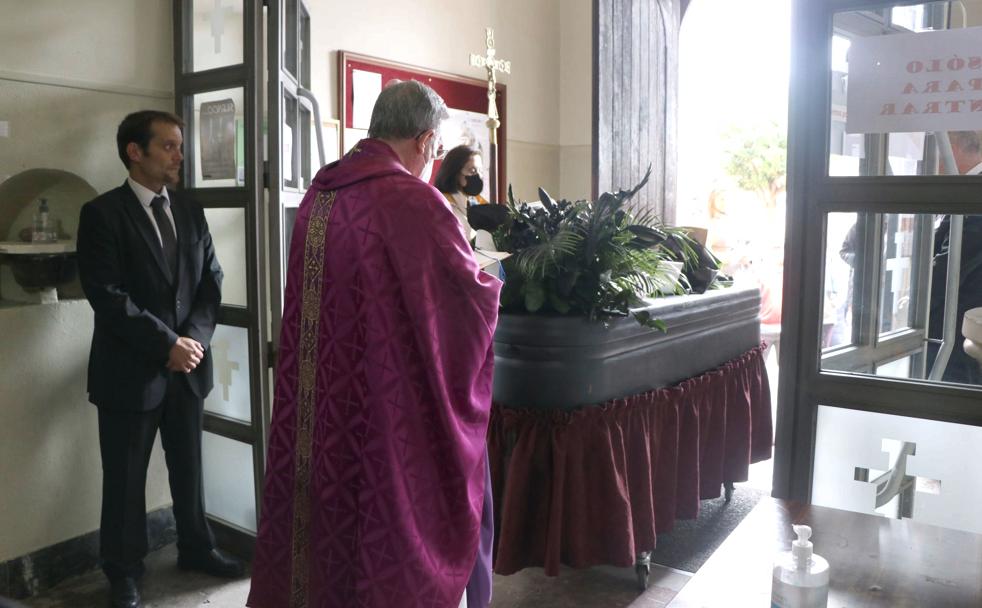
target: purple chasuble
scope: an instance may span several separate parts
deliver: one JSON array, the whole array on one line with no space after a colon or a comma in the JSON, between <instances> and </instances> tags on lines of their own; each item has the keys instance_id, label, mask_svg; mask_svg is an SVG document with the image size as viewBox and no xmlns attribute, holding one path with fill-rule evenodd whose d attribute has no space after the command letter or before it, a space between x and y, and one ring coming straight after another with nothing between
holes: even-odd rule
<instances>
[{"instance_id":1,"label":"purple chasuble","mask_svg":"<svg viewBox=\"0 0 982 608\"><path fill-rule=\"evenodd\" d=\"M298 210L290 253L263 502L248 605L256 608L457 607L466 587L470 608L486 608L490 599L490 507L486 439L492 390L493 340L501 281L480 270L450 208L437 190L408 173L388 144L366 138L341 160L321 169Z\"/></svg>"}]
</instances>

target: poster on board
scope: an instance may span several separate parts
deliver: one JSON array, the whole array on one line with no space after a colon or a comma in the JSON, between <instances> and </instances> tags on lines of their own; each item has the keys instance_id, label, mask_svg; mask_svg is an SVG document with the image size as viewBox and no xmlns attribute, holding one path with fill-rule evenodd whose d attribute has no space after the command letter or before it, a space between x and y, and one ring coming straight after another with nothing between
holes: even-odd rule
<instances>
[{"instance_id":1,"label":"poster on board","mask_svg":"<svg viewBox=\"0 0 982 608\"><path fill-rule=\"evenodd\" d=\"M451 115L443 130L444 145L449 148L465 143L480 150L484 166L489 166L490 138L486 124L488 103L487 94L487 80L442 72L383 59L365 56L345 51L338 51L339 68L338 72L340 121L343 153L347 153L359 140L367 135L367 118L381 89L392 80L417 80L433 88L445 100ZM506 185L508 110L505 84L498 82L496 88L500 123L497 149L498 157L497 178L499 198L508 190ZM482 195L490 200L490 169L484 169L482 176L486 185ZM439 170L439 160L434 166L433 175Z\"/></svg>"},{"instance_id":2,"label":"poster on board","mask_svg":"<svg viewBox=\"0 0 982 608\"><path fill-rule=\"evenodd\" d=\"M489 160L490 140L489 130L486 124L488 118L486 114L464 110L449 108L450 118L443 123L442 134L445 148L449 150L460 145L467 145L478 151L482 159L482 169L480 173L484 186L480 196L490 200Z\"/></svg>"},{"instance_id":3,"label":"poster on board","mask_svg":"<svg viewBox=\"0 0 982 608\"><path fill-rule=\"evenodd\" d=\"M202 179L207 180L232 179L236 178L235 145L236 128L235 123L235 103L231 98L201 103L200 109L200 156Z\"/></svg>"}]
</instances>

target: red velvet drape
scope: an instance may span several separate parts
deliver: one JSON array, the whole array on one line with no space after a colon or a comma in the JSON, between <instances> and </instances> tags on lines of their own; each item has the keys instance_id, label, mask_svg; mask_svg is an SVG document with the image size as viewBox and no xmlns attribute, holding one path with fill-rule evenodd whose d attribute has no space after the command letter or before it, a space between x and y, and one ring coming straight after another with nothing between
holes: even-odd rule
<instances>
[{"instance_id":1,"label":"red velvet drape","mask_svg":"<svg viewBox=\"0 0 982 608\"><path fill-rule=\"evenodd\" d=\"M557 575L561 564L578 567L606 564L625 567L633 565L638 553L655 548L656 534L671 530L676 520L696 518L700 499L719 497L723 481L746 481L750 463L771 458L772 428L769 386L763 359L763 347L756 348L716 369L673 386L574 410L515 409L493 405L488 439L495 508L496 534L495 573L510 574L529 566L543 566L547 575Z\"/></svg>"}]
</instances>

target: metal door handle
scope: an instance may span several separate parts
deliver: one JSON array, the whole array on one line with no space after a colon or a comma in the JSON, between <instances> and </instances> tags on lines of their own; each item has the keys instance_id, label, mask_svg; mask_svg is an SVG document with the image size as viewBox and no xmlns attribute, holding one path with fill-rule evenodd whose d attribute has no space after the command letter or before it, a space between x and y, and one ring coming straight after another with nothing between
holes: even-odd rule
<instances>
[{"instance_id":1,"label":"metal door handle","mask_svg":"<svg viewBox=\"0 0 982 608\"><path fill-rule=\"evenodd\" d=\"M326 165L323 139L322 124L319 109L319 104L313 93L309 90L298 86L297 89L298 100L312 112L315 124L315 129L320 166Z\"/></svg>"}]
</instances>

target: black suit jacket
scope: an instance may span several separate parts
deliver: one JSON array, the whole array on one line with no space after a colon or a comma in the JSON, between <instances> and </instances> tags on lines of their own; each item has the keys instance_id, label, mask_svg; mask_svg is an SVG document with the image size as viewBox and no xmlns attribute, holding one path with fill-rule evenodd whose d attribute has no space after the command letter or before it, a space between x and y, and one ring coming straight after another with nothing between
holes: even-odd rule
<instances>
[{"instance_id":1,"label":"black suit jacket","mask_svg":"<svg viewBox=\"0 0 982 608\"><path fill-rule=\"evenodd\" d=\"M223 274L218 263L202 207L169 189L170 206L177 232L178 252L178 277L171 277L153 224L130 186L125 181L122 186L101 195L83 206L78 230L77 253L81 285L96 315L88 371L89 401L101 407L144 412L159 405L164 398L169 372L166 367L171 347L181 335L193 338L205 347L205 356L196 369L186 376L192 391L202 400L212 388L213 380L210 342L216 325Z\"/></svg>"}]
</instances>

